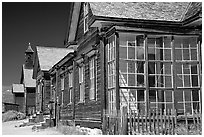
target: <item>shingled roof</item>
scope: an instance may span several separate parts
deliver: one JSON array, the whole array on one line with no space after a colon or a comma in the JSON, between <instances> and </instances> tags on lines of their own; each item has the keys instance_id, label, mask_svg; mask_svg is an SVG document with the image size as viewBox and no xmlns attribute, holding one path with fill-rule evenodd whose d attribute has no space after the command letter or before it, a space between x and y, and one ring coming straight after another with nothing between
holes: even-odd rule
<instances>
[{"instance_id":1,"label":"shingled roof","mask_svg":"<svg viewBox=\"0 0 204 137\"><path fill-rule=\"evenodd\" d=\"M93 15L97 16L110 17L120 18L135 19L155 20L172 21L181 21L184 14L187 9L189 4L191 3L187 2L90 2L90 7L92 11Z\"/></svg>"},{"instance_id":2,"label":"shingled roof","mask_svg":"<svg viewBox=\"0 0 204 137\"><path fill-rule=\"evenodd\" d=\"M23 84L12 84L12 92L15 93L24 93L24 88Z\"/></svg>"},{"instance_id":3,"label":"shingled roof","mask_svg":"<svg viewBox=\"0 0 204 137\"><path fill-rule=\"evenodd\" d=\"M65 48L60 48L50 47L46 47L36 46L37 51L37 55L39 60L40 69L45 71L49 71L49 68L50 70L52 66L53 66L59 61L67 55L68 53L73 52L74 52L74 50Z\"/></svg>"},{"instance_id":4,"label":"shingled roof","mask_svg":"<svg viewBox=\"0 0 204 137\"><path fill-rule=\"evenodd\" d=\"M23 75L24 83L25 87L36 87L36 80L32 78L33 73L33 69L25 69L25 67L23 64Z\"/></svg>"}]
</instances>

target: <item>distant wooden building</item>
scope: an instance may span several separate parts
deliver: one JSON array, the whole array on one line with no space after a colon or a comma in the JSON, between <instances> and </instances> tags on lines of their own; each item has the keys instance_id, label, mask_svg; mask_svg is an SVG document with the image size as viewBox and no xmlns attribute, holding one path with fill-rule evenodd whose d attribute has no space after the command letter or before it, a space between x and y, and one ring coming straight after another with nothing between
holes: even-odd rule
<instances>
[{"instance_id":1,"label":"distant wooden building","mask_svg":"<svg viewBox=\"0 0 204 137\"><path fill-rule=\"evenodd\" d=\"M21 77L20 84L23 84L24 88L24 110L27 115L29 115L34 114L35 110L35 90L36 84L35 79L32 78L33 70L33 59L34 59L33 55L34 51L32 49L30 44L25 52L25 62L22 67Z\"/></svg>"},{"instance_id":2,"label":"distant wooden building","mask_svg":"<svg viewBox=\"0 0 204 137\"><path fill-rule=\"evenodd\" d=\"M14 103L11 103L3 102L2 107L2 111L3 113L9 111L9 110L13 110L18 111L19 105Z\"/></svg>"},{"instance_id":3,"label":"distant wooden building","mask_svg":"<svg viewBox=\"0 0 204 137\"><path fill-rule=\"evenodd\" d=\"M23 112L25 112L25 102L24 91L25 93L24 89L24 85L22 84L12 84L12 92L14 96L14 103L18 105L18 111Z\"/></svg>"},{"instance_id":4,"label":"distant wooden building","mask_svg":"<svg viewBox=\"0 0 204 137\"><path fill-rule=\"evenodd\" d=\"M59 104L55 110L57 113L57 121L62 120L70 120L82 126L97 127L102 127L103 115L105 113L116 117L123 107L128 107L128 112L142 110L146 113L151 109L161 109L165 110L170 109L177 110L177 115L182 115L185 113L191 114L195 109L201 111L201 69L202 17L202 3L187 2L175 3L174 2L166 3L156 2L152 3L132 2L122 3L111 3L105 2L99 3L90 2L72 3L71 13L69 17L67 34L65 40L65 45L68 49L72 49L76 52L71 52L58 62L49 70L53 87L51 89L51 97L55 98Z\"/></svg>"},{"instance_id":5,"label":"distant wooden building","mask_svg":"<svg viewBox=\"0 0 204 137\"><path fill-rule=\"evenodd\" d=\"M48 73L49 69L51 69L53 65L63 58L70 50L65 48L61 48L47 47L36 46L35 50L34 69L33 74L33 78L36 79L36 112L38 113L49 114L50 112L48 106L51 99L50 86L51 88L50 78L50 74Z\"/></svg>"}]
</instances>

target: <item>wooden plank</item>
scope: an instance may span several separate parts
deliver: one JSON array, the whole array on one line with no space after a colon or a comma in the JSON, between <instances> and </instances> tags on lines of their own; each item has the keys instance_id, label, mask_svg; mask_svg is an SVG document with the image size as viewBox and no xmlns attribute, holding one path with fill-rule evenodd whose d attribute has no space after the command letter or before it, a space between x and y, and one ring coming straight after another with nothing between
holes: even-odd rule
<instances>
[{"instance_id":1,"label":"wooden plank","mask_svg":"<svg viewBox=\"0 0 204 137\"><path fill-rule=\"evenodd\" d=\"M175 133L175 122L174 117L175 119L173 109L171 109L171 123L172 127L171 125L172 129L172 135L176 134Z\"/></svg>"},{"instance_id":2,"label":"wooden plank","mask_svg":"<svg viewBox=\"0 0 204 137\"><path fill-rule=\"evenodd\" d=\"M166 110L164 110L164 136L166 133L166 128L167 130L166 123Z\"/></svg>"},{"instance_id":3,"label":"wooden plank","mask_svg":"<svg viewBox=\"0 0 204 137\"><path fill-rule=\"evenodd\" d=\"M176 59L174 55L175 55L175 49L174 40L174 36L172 36L171 39L172 54L172 58L173 64L172 62L173 72L173 82L172 80L173 84L173 101L174 105L173 103L173 109L175 113L174 114L175 117L177 117L177 114L175 110L177 109L177 101L175 96L175 92L177 92L176 83L176 76L177 78L176 69L176 62L175 64L176 60ZM177 124L177 121L175 121L175 124Z\"/></svg>"},{"instance_id":4,"label":"wooden plank","mask_svg":"<svg viewBox=\"0 0 204 137\"><path fill-rule=\"evenodd\" d=\"M133 115L134 113L133 118L133 129L135 134L136 132L136 112L134 111Z\"/></svg>"},{"instance_id":5,"label":"wooden plank","mask_svg":"<svg viewBox=\"0 0 204 137\"><path fill-rule=\"evenodd\" d=\"M137 117L137 121L138 133L140 133L140 112L138 110Z\"/></svg>"},{"instance_id":6,"label":"wooden plank","mask_svg":"<svg viewBox=\"0 0 204 137\"><path fill-rule=\"evenodd\" d=\"M147 123L148 123L147 119L147 115L149 114L145 113L145 132L148 133L148 127Z\"/></svg>"},{"instance_id":7,"label":"wooden plank","mask_svg":"<svg viewBox=\"0 0 204 137\"><path fill-rule=\"evenodd\" d=\"M156 110L156 122L157 134L159 134L159 118L158 107Z\"/></svg>"},{"instance_id":8,"label":"wooden plank","mask_svg":"<svg viewBox=\"0 0 204 137\"><path fill-rule=\"evenodd\" d=\"M142 128L142 135L144 132L144 121L143 117L145 112L144 113L141 109L141 116Z\"/></svg>"},{"instance_id":9,"label":"wooden plank","mask_svg":"<svg viewBox=\"0 0 204 137\"><path fill-rule=\"evenodd\" d=\"M160 122L161 128L160 126L161 130L160 132L162 135L163 131L163 118L162 109L160 109Z\"/></svg>"},{"instance_id":10,"label":"wooden plank","mask_svg":"<svg viewBox=\"0 0 204 137\"><path fill-rule=\"evenodd\" d=\"M153 110L153 133L156 134L155 119L155 110Z\"/></svg>"},{"instance_id":11,"label":"wooden plank","mask_svg":"<svg viewBox=\"0 0 204 137\"><path fill-rule=\"evenodd\" d=\"M149 133L151 133L152 132L151 127L151 109L150 109L148 114L149 124Z\"/></svg>"},{"instance_id":12,"label":"wooden plank","mask_svg":"<svg viewBox=\"0 0 204 137\"><path fill-rule=\"evenodd\" d=\"M170 124L171 126L170 119L170 112L169 108L167 112L168 120L168 125L167 123L168 127L168 135L170 135Z\"/></svg>"},{"instance_id":13,"label":"wooden plank","mask_svg":"<svg viewBox=\"0 0 204 137\"><path fill-rule=\"evenodd\" d=\"M120 110L120 94L119 85L120 87L119 82L119 35L116 31L115 35L116 47L115 48L116 52L115 50L116 54L115 56L116 62L116 109L119 110Z\"/></svg>"},{"instance_id":14,"label":"wooden plank","mask_svg":"<svg viewBox=\"0 0 204 137\"><path fill-rule=\"evenodd\" d=\"M147 35L145 35L144 43L145 53L145 72L144 70L145 76L144 83L146 88L146 92L145 96L146 94L145 101L146 107L145 105L146 109L145 107L145 113L148 113L149 109L149 83L148 76L149 78L148 73L148 50L147 39Z\"/></svg>"}]
</instances>

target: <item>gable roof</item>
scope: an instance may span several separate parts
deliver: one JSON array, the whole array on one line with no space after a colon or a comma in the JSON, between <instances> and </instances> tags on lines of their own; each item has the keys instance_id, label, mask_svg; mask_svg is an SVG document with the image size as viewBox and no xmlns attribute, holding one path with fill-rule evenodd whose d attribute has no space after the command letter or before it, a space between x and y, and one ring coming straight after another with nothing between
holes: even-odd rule
<instances>
[{"instance_id":1,"label":"gable roof","mask_svg":"<svg viewBox=\"0 0 204 137\"><path fill-rule=\"evenodd\" d=\"M23 81L21 81L22 85L24 82L25 87L36 87L36 80L32 78L33 73L33 69L26 69L24 64L22 68L23 70L22 74L23 73L22 75Z\"/></svg>"},{"instance_id":2,"label":"gable roof","mask_svg":"<svg viewBox=\"0 0 204 137\"><path fill-rule=\"evenodd\" d=\"M24 93L24 88L23 84L12 84L12 93Z\"/></svg>"},{"instance_id":3,"label":"gable roof","mask_svg":"<svg viewBox=\"0 0 204 137\"><path fill-rule=\"evenodd\" d=\"M120 18L135 19L153 20L172 21L181 21L182 17L186 10L189 4L188 2L90 2L90 7L92 11L93 15L97 16L110 17Z\"/></svg>"},{"instance_id":4,"label":"gable roof","mask_svg":"<svg viewBox=\"0 0 204 137\"><path fill-rule=\"evenodd\" d=\"M74 50L65 48L60 48L50 47L46 47L36 46L37 54L39 62L40 68L41 70L46 71L50 71L48 70L52 68L52 66L53 66L59 61L67 55L68 53L73 52L74 52Z\"/></svg>"},{"instance_id":5,"label":"gable roof","mask_svg":"<svg viewBox=\"0 0 204 137\"><path fill-rule=\"evenodd\" d=\"M131 21L131 23L140 23L140 25L146 22L151 24L152 23L158 25L159 22L163 25L174 25L177 27L187 25L195 20L197 21L197 18L190 20L184 24L184 20L189 20L187 19L196 14L191 13L194 12L196 13L197 9L201 9L203 5L199 2L144 2L89 2L90 8L91 13L93 14L92 19L89 24L93 27L100 27L101 25L100 23L104 22L108 23L109 21L114 22L114 21L125 22ZM79 19L80 15L81 2L74 2L74 4L72 4L71 15L70 14L68 23L70 27L68 27L66 36L65 37L65 46L69 46L70 43L75 40L77 29L76 25L77 26ZM200 17L198 24L199 24L203 23L202 22Z\"/></svg>"}]
</instances>

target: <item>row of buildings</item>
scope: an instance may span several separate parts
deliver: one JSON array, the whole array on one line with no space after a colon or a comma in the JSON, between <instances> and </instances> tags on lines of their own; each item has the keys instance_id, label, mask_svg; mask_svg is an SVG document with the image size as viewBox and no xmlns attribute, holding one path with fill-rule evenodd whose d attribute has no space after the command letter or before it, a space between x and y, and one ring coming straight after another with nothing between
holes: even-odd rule
<instances>
[{"instance_id":1,"label":"row of buildings","mask_svg":"<svg viewBox=\"0 0 204 137\"><path fill-rule=\"evenodd\" d=\"M64 43L65 48L57 48L36 46L33 51L30 45L25 53L26 58L25 63L22 67L22 72L20 84L13 85L13 92L15 95L16 103L22 104L21 109L28 114L38 113L51 114L52 118L58 123L60 121L73 121L77 124L95 127L101 127L104 113L115 116L121 111L123 107L127 107L128 112L142 110L146 113L151 109L161 109L165 110L170 109L176 110L176 115L191 114L195 110L201 111L201 85L202 81L201 68L202 22L202 3L198 2L172 2L168 3L156 2L129 2L125 3L103 2L98 3L90 2L82 2L78 3L71 3L70 15L68 21L68 27Z\"/></svg>"}]
</instances>

